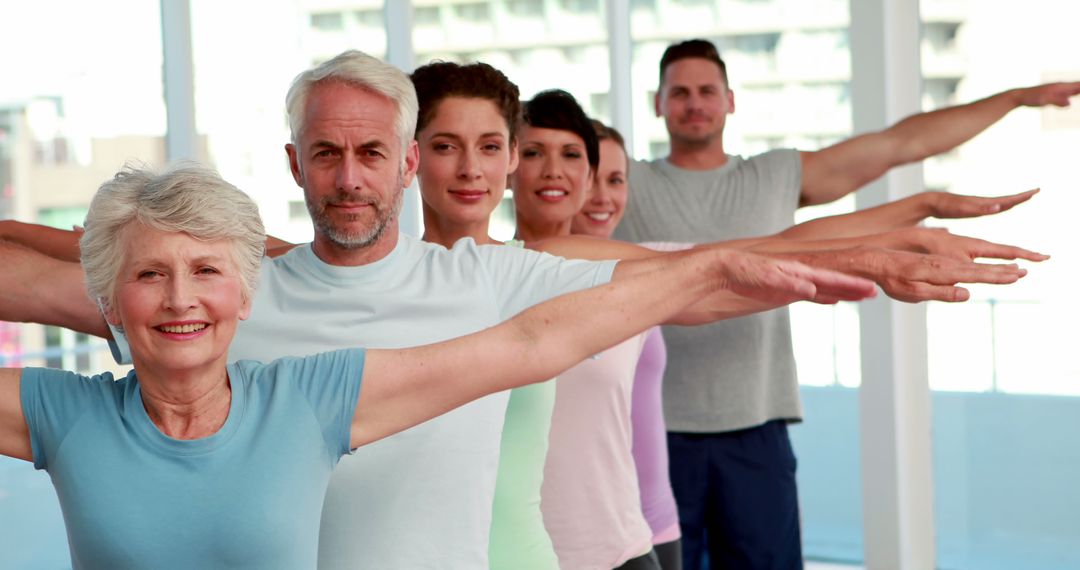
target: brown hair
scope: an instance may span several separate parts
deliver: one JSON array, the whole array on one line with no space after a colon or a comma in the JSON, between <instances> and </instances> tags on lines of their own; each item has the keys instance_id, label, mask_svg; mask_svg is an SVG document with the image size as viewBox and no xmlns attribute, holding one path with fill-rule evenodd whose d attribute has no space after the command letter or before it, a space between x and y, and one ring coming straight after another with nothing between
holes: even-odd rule
<instances>
[{"instance_id":1,"label":"brown hair","mask_svg":"<svg viewBox=\"0 0 1080 570\"><path fill-rule=\"evenodd\" d=\"M627 165L627 176L629 173L629 167L630 157L626 147L624 138L619 131L612 127L608 126L596 119L592 119L591 123L597 137L598 143L607 140L611 140L618 144L622 150L626 159Z\"/></svg>"},{"instance_id":2,"label":"brown hair","mask_svg":"<svg viewBox=\"0 0 1080 570\"><path fill-rule=\"evenodd\" d=\"M721 58L717 49L712 42L702 39L692 39L670 45L664 52L660 61L659 74L659 83L662 88L664 81L664 74L668 66L679 60L694 58L705 59L714 63L719 67L725 86L729 86L725 62Z\"/></svg>"},{"instance_id":3,"label":"brown hair","mask_svg":"<svg viewBox=\"0 0 1080 570\"><path fill-rule=\"evenodd\" d=\"M439 103L444 99L453 96L484 99L492 102L496 105L507 124L510 140L515 140L517 126L521 113L520 93L518 87L500 71L485 63L477 62L463 65L451 62L436 61L417 68L410 76L416 89L419 103L417 134L433 120Z\"/></svg>"}]
</instances>

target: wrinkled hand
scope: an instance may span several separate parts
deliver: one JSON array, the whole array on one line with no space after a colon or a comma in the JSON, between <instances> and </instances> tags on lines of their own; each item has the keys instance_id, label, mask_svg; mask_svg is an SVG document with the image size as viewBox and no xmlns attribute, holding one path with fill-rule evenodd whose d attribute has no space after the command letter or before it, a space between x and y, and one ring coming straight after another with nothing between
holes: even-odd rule
<instances>
[{"instance_id":1,"label":"wrinkled hand","mask_svg":"<svg viewBox=\"0 0 1080 570\"><path fill-rule=\"evenodd\" d=\"M971 261L980 258L1011 260L1021 259L1037 262L1046 261L1050 256L1023 248L960 235L953 234L943 228L932 228L919 227L901 230L907 243L911 244L910 251L939 255L958 260Z\"/></svg>"},{"instance_id":2,"label":"wrinkled hand","mask_svg":"<svg viewBox=\"0 0 1080 570\"><path fill-rule=\"evenodd\" d=\"M723 288L748 298L772 304L781 305L803 300L829 304L844 300L854 301L876 296L876 290L872 281L862 278L830 270L811 267L798 262L778 259L742 251L728 250L723 253L723 262L720 266Z\"/></svg>"},{"instance_id":3,"label":"wrinkled hand","mask_svg":"<svg viewBox=\"0 0 1080 570\"><path fill-rule=\"evenodd\" d=\"M1011 284L1026 275L1026 271L1013 264L986 264L940 255L891 250L879 248L856 248L850 251L852 272L875 281L890 298L906 302L917 302L931 300L954 302L966 301L971 294L965 289L956 285L960 283Z\"/></svg>"},{"instance_id":4,"label":"wrinkled hand","mask_svg":"<svg viewBox=\"0 0 1080 570\"><path fill-rule=\"evenodd\" d=\"M1039 188L1007 196L984 197L954 194L947 192L927 192L930 202L931 216L939 219L966 218L976 217L999 213L1010 209L1017 205L1027 201L1039 192Z\"/></svg>"},{"instance_id":5,"label":"wrinkled hand","mask_svg":"<svg viewBox=\"0 0 1080 570\"><path fill-rule=\"evenodd\" d=\"M1037 107L1052 105L1059 107L1068 107L1070 103L1070 98L1080 94L1080 81L1076 82L1062 82L1040 85L1016 90L1019 105Z\"/></svg>"}]
</instances>

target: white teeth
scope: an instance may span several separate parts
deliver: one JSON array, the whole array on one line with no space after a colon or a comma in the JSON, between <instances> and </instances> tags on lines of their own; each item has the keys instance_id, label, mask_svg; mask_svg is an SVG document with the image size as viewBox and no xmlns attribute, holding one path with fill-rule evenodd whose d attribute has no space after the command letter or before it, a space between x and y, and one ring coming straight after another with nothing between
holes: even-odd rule
<instances>
[{"instance_id":1,"label":"white teeth","mask_svg":"<svg viewBox=\"0 0 1080 570\"><path fill-rule=\"evenodd\" d=\"M164 332L178 334L183 334L195 332L204 329L208 325L199 323L201 324L188 324L176 326L164 326L158 327Z\"/></svg>"},{"instance_id":2,"label":"white teeth","mask_svg":"<svg viewBox=\"0 0 1080 570\"><path fill-rule=\"evenodd\" d=\"M563 196L569 193L565 191L555 190L544 190L539 192L539 195L543 196L558 197Z\"/></svg>"},{"instance_id":3,"label":"white teeth","mask_svg":"<svg viewBox=\"0 0 1080 570\"><path fill-rule=\"evenodd\" d=\"M593 220L598 221L607 221L612 217L612 213L608 212L597 212L595 213L586 213L586 216Z\"/></svg>"}]
</instances>

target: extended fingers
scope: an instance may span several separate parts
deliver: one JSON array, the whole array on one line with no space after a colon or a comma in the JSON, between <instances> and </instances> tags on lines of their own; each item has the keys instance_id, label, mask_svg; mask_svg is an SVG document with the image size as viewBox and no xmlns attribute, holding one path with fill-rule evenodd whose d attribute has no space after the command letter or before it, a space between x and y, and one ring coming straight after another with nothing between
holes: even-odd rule
<instances>
[{"instance_id":1,"label":"extended fingers","mask_svg":"<svg viewBox=\"0 0 1080 570\"><path fill-rule=\"evenodd\" d=\"M1038 187L1027 191L1011 195L993 198L1000 207L999 211L1004 211L1029 200L1035 195L1041 191Z\"/></svg>"},{"instance_id":2,"label":"extended fingers","mask_svg":"<svg viewBox=\"0 0 1080 570\"><path fill-rule=\"evenodd\" d=\"M1080 94L1080 82L1065 83L1053 84L1050 88L1049 98L1051 103L1060 107L1068 107L1070 104L1070 98Z\"/></svg>"},{"instance_id":3,"label":"extended fingers","mask_svg":"<svg viewBox=\"0 0 1080 570\"><path fill-rule=\"evenodd\" d=\"M924 282L912 281L904 281L889 284L883 288L891 298L901 301L908 302L937 301L950 302L962 302L967 300L970 296L969 290L952 285L937 285Z\"/></svg>"},{"instance_id":4,"label":"extended fingers","mask_svg":"<svg viewBox=\"0 0 1080 570\"><path fill-rule=\"evenodd\" d=\"M952 285L959 283L1011 284L1026 275L1026 271L1014 264L990 264L958 261L938 256L927 256L920 264L907 273L908 280L923 282L936 285Z\"/></svg>"},{"instance_id":5,"label":"extended fingers","mask_svg":"<svg viewBox=\"0 0 1080 570\"><path fill-rule=\"evenodd\" d=\"M939 200L939 204L935 213L935 217L942 218L961 218L976 217L1003 212L1031 199L1040 189L1035 189L1012 195L989 197L949 194L945 193Z\"/></svg>"},{"instance_id":6,"label":"extended fingers","mask_svg":"<svg viewBox=\"0 0 1080 570\"><path fill-rule=\"evenodd\" d=\"M874 297L876 293L876 288L873 281L863 278L823 269L813 269L812 279L817 289L817 296L813 301L818 302L834 302L838 300L854 301Z\"/></svg>"},{"instance_id":7,"label":"extended fingers","mask_svg":"<svg viewBox=\"0 0 1080 570\"><path fill-rule=\"evenodd\" d=\"M1030 261L1039 262L1049 259L1049 255L1036 252L1019 247L996 243L983 240L976 240L982 243L974 244L970 251L970 258L987 258L1008 260L1021 259Z\"/></svg>"}]
</instances>

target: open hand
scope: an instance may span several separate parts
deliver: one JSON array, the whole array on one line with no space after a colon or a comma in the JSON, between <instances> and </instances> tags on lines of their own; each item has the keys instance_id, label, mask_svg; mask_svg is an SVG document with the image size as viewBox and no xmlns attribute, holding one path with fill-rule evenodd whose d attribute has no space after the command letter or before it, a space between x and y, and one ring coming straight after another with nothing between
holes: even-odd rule
<instances>
[{"instance_id":1,"label":"open hand","mask_svg":"<svg viewBox=\"0 0 1080 570\"><path fill-rule=\"evenodd\" d=\"M1027 271L1013 264L992 264L976 263L968 259L959 259L942 255L918 253L877 248L861 248L850 249L852 272L875 281L890 298L907 302L916 302L932 300L951 302L966 301L971 294L957 283L967 283L1011 284L1025 276Z\"/></svg>"},{"instance_id":2,"label":"open hand","mask_svg":"<svg viewBox=\"0 0 1080 570\"><path fill-rule=\"evenodd\" d=\"M1037 107L1049 105L1060 107L1068 107L1070 103L1070 98L1080 94L1080 81L1075 82L1062 82L1045 84L1016 90L1019 104L1025 106Z\"/></svg>"},{"instance_id":3,"label":"open hand","mask_svg":"<svg viewBox=\"0 0 1080 570\"><path fill-rule=\"evenodd\" d=\"M825 269L811 267L798 262L778 259L742 251L725 250L720 268L723 287L742 296L752 299L778 305L804 300L822 303L834 303L841 300L859 300L875 296L876 290L872 281L863 278Z\"/></svg>"},{"instance_id":4,"label":"open hand","mask_svg":"<svg viewBox=\"0 0 1080 570\"><path fill-rule=\"evenodd\" d=\"M1046 261L1050 256L1012 245L1006 245L952 233L943 228L908 228L895 231L883 241L882 245L924 254L933 254L966 261L982 258L991 259L1024 259L1028 261Z\"/></svg>"},{"instance_id":5,"label":"open hand","mask_svg":"<svg viewBox=\"0 0 1080 570\"><path fill-rule=\"evenodd\" d=\"M931 216L941 219L964 218L970 218L999 213L1008 210L1017 205L1027 201L1039 192L1039 188L1007 196L985 197L956 194L946 192L927 192L930 202Z\"/></svg>"}]
</instances>

